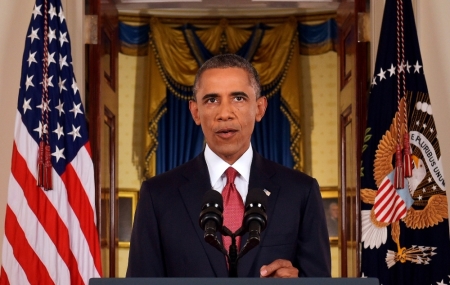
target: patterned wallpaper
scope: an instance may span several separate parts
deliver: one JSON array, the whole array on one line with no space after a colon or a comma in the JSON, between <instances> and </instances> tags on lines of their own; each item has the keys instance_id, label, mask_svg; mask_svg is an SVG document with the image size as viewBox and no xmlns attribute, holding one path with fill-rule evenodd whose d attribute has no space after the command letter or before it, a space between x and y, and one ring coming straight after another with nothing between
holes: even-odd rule
<instances>
[{"instance_id":1,"label":"patterned wallpaper","mask_svg":"<svg viewBox=\"0 0 450 285\"><path fill-rule=\"evenodd\" d=\"M118 155L118 186L119 190L125 188L139 190L141 182L139 177L142 172L141 165L143 155L139 153L142 148L144 135L141 131L146 124L143 119L144 117L144 96L146 92L145 81L145 77L147 73L147 57L128 56L119 53L118 67L119 69L119 88L118 92L119 96L119 107L118 126L119 130ZM129 248L118 248L118 277L125 277L128 263Z\"/></svg>"},{"instance_id":2,"label":"patterned wallpaper","mask_svg":"<svg viewBox=\"0 0 450 285\"><path fill-rule=\"evenodd\" d=\"M326 186L333 187L338 185L338 113L337 102L338 97L337 90L337 56L336 52L329 52L325 54L309 56L301 56L300 62L302 75L300 75L302 82L303 112L303 124L302 124L304 143L305 172L316 178L321 186Z\"/></svg>"},{"instance_id":3,"label":"patterned wallpaper","mask_svg":"<svg viewBox=\"0 0 450 285\"><path fill-rule=\"evenodd\" d=\"M139 189L141 184L140 175L142 172L144 146L144 133L142 131L147 124L144 120L144 116L145 106L144 101L146 90L147 58L146 56L129 56L119 53L119 116L118 120L119 124L118 165L118 188L126 188Z\"/></svg>"}]
</instances>

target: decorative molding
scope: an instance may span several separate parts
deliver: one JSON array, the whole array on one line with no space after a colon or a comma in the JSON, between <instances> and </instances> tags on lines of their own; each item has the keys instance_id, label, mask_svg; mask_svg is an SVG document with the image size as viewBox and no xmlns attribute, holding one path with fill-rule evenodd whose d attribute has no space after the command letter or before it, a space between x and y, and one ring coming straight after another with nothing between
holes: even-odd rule
<instances>
[{"instance_id":1,"label":"decorative molding","mask_svg":"<svg viewBox=\"0 0 450 285\"><path fill-rule=\"evenodd\" d=\"M97 44L98 42L98 16L96 15L85 15L84 18L84 43L87 44Z\"/></svg>"},{"instance_id":2,"label":"decorative molding","mask_svg":"<svg viewBox=\"0 0 450 285\"><path fill-rule=\"evenodd\" d=\"M370 14L366 12L362 13L358 13L358 29L357 41L360 42L370 42L371 38L370 31Z\"/></svg>"},{"instance_id":3,"label":"decorative molding","mask_svg":"<svg viewBox=\"0 0 450 285\"><path fill-rule=\"evenodd\" d=\"M235 25L252 25L256 23L263 22L269 24L275 24L285 22L287 17L293 16L297 22L322 22L336 17L336 11L329 11L317 13L292 13L291 9L289 14L286 12L278 14L276 9L270 12L272 16L256 15L252 16L247 13L246 15L237 15L242 17L237 18L235 13L234 16L220 15L212 16L200 11L196 12L190 10L188 13L181 11L171 12L174 14L167 14L167 11L157 10L152 10L151 13L145 14L138 14L129 11L125 12L123 11L119 13L119 21L134 23L149 23L151 18L156 17L161 23L179 25L189 23L199 25L218 25L223 18L227 18L228 23Z\"/></svg>"}]
</instances>

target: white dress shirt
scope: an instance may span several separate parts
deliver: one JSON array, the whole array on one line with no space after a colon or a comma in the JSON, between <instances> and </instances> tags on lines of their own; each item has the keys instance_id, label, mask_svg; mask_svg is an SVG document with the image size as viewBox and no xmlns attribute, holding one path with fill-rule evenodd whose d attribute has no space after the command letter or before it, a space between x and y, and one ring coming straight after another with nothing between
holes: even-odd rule
<instances>
[{"instance_id":1,"label":"white dress shirt","mask_svg":"<svg viewBox=\"0 0 450 285\"><path fill-rule=\"evenodd\" d=\"M230 165L222 159L211 150L208 145L206 145L205 152L205 158L209 173L212 187L212 189L216 190L221 193L226 184L227 180L226 176L224 172L231 166L238 172L238 174L235 180L235 185L243 200L245 206L246 197L248 192L248 187L249 181L250 171L253 155L253 151L251 145L249 147L247 151L232 165Z\"/></svg>"}]
</instances>

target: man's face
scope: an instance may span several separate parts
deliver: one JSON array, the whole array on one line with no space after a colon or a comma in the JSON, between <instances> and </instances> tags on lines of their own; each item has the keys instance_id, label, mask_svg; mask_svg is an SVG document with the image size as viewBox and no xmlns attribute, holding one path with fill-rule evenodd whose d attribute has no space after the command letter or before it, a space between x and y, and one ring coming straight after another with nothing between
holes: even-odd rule
<instances>
[{"instance_id":1,"label":"man's face","mask_svg":"<svg viewBox=\"0 0 450 285\"><path fill-rule=\"evenodd\" d=\"M189 107L194 120L197 125L201 125L207 143L213 152L231 165L248 149L255 122L259 122L264 115L267 105L267 101L265 97L256 98L255 92L250 83L248 74L245 70L238 68L221 68L205 70L201 76L196 97L196 101L191 101Z\"/></svg>"},{"instance_id":2,"label":"man's face","mask_svg":"<svg viewBox=\"0 0 450 285\"><path fill-rule=\"evenodd\" d=\"M335 219L337 219L339 214L339 209L337 204L333 203L331 203L329 208L330 216Z\"/></svg>"}]
</instances>

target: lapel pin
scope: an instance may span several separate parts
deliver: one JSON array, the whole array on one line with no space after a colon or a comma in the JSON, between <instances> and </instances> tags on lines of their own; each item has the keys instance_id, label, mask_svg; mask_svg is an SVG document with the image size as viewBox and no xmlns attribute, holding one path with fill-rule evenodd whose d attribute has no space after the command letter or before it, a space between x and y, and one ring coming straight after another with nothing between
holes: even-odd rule
<instances>
[{"instance_id":1,"label":"lapel pin","mask_svg":"<svg viewBox=\"0 0 450 285\"><path fill-rule=\"evenodd\" d=\"M266 189L263 190L264 192L267 196L270 196L271 192Z\"/></svg>"}]
</instances>

